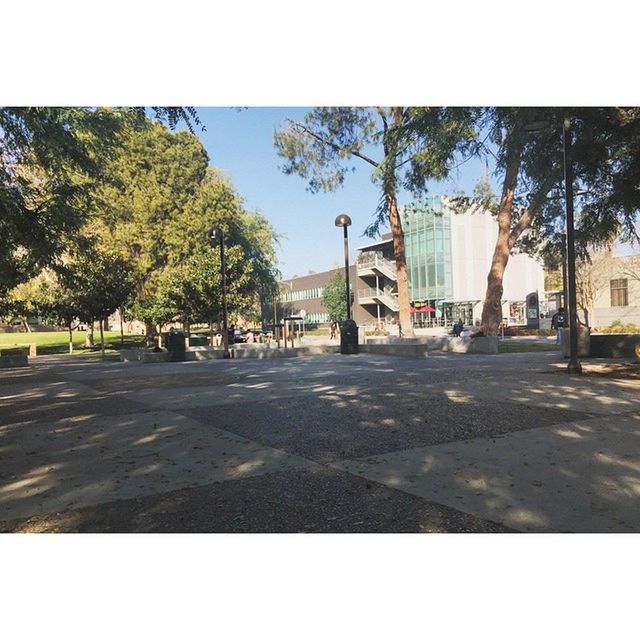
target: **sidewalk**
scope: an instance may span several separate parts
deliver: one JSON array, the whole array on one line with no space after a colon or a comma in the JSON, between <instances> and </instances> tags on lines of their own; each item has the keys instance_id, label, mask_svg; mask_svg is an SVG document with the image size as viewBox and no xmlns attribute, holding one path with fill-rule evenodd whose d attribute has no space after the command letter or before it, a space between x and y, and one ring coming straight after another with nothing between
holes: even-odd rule
<instances>
[{"instance_id":1,"label":"sidewalk","mask_svg":"<svg viewBox=\"0 0 640 640\"><path fill-rule=\"evenodd\" d=\"M0 531L300 531L355 532L640 531L640 380L591 375L569 376L556 352L537 352L494 355L432 354L422 360L365 354L273 360L204 361L130 366L116 362L44 361L0 374Z\"/></svg>"}]
</instances>

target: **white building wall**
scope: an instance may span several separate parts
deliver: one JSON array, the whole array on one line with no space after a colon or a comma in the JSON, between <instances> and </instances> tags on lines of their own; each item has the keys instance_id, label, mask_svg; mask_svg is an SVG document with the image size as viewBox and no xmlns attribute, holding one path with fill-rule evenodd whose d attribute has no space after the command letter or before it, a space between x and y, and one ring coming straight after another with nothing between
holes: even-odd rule
<instances>
[{"instance_id":1,"label":"white building wall","mask_svg":"<svg viewBox=\"0 0 640 640\"><path fill-rule=\"evenodd\" d=\"M451 214L451 232L453 275L453 300L460 301L484 300L487 283L487 276L490 268L498 232L498 223L490 213L474 212L476 213ZM528 294L537 290L541 295L544 290L544 271L540 262L525 254L514 254L510 258L505 271L503 301L524 301ZM482 308L481 302L474 308L474 317L480 317Z\"/></svg>"}]
</instances>

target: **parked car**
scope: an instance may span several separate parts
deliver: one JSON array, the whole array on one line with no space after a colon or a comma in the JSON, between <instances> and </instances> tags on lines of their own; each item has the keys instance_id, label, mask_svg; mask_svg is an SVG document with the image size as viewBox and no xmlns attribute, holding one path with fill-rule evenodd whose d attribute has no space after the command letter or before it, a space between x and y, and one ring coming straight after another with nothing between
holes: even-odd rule
<instances>
[{"instance_id":1,"label":"parked car","mask_svg":"<svg viewBox=\"0 0 640 640\"><path fill-rule=\"evenodd\" d=\"M233 339L233 343L246 343L247 341L247 335L237 328L234 332Z\"/></svg>"}]
</instances>

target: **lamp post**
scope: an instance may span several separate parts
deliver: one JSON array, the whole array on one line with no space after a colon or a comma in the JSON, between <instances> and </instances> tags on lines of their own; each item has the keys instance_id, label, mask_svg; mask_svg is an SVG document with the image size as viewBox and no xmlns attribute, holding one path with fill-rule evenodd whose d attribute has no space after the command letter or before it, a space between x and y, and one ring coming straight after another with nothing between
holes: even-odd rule
<instances>
[{"instance_id":1,"label":"lamp post","mask_svg":"<svg viewBox=\"0 0 640 640\"><path fill-rule=\"evenodd\" d=\"M223 318L223 359L230 359L229 344L229 340L227 316L227 302L226 298L227 294L226 267L224 248L224 232L219 227L211 227L207 234L211 243L219 242L220 247L221 263L222 296Z\"/></svg>"},{"instance_id":2,"label":"lamp post","mask_svg":"<svg viewBox=\"0 0 640 640\"><path fill-rule=\"evenodd\" d=\"M575 261L574 211L573 206L573 171L571 155L572 138L571 133L571 122L569 118L565 118L563 124L563 146L566 206L567 274L567 290L568 296L569 318L570 359L567 369L568 373L582 374L582 368L578 358L577 312Z\"/></svg>"},{"instance_id":3,"label":"lamp post","mask_svg":"<svg viewBox=\"0 0 640 640\"><path fill-rule=\"evenodd\" d=\"M350 293L349 270L348 232L348 228L352 222L350 218L347 214L340 214L335 220L335 227L343 227L344 237L345 270L346 289L347 319L351 320L351 297Z\"/></svg>"},{"instance_id":4,"label":"lamp post","mask_svg":"<svg viewBox=\"0 0 640 640\"><path fill-rule=\"evenodd\" d=\"M577 312L575 262L574 208L573 203L574 196L573 185L573 170L571 154L572 139L570 118L565 118L563 122L563 158L565 187L566 225L564 253L563 273L566 269L565 301L568 307L569 315L569 334L570 356L567 373L582 374L582 368L578 359ZM536 121L524 126L526 132L535 133L551 126L547 121Z\"/></svg>"}]
</instances>

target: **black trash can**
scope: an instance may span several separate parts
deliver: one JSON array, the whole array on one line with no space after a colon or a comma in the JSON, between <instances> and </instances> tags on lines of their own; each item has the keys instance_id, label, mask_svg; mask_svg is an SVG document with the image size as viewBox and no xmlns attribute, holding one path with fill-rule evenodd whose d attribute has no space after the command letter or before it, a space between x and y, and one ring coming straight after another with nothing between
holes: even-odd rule
<instances>
[{"instance_id":1,"label":"black trash can","mask_svg":"<svg viewBox=\"0 0 640 640\"><path fill-rule=\"evenodd\" d=\"M351 319L339 322L340 332L340 354L356 354L359 352L358 339L358 329L355 321Z\"/></svg>"},{"instance_id":2,"label":"black trash can","mask_svg":"<svg viewBox=\"0 0 640 640\"><path fill-rule=\"evenodd\" d=\"M181 330L175 329L171 329L166 339L166 346L169 357L169 361L174 362L185 361L186 342L185 335Z\"/></svg>"}]
</instances>

